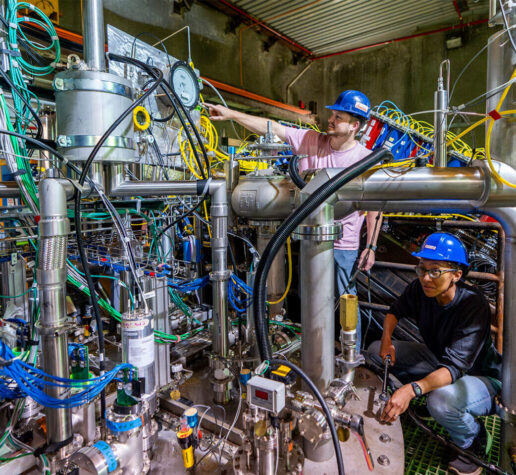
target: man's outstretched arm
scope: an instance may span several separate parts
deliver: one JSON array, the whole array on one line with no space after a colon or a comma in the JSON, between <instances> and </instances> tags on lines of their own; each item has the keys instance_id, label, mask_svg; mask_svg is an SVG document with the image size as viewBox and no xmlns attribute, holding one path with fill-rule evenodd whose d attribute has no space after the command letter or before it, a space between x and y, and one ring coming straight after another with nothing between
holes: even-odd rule
<instances>
[{"instance_id":1,"label":"man's outstretched arm","mask_svg":"<svg viewBox=\"0 0 516 475\"><path fill-rule=\"evenodd\" d=\"M277 136L283 141L285 141L285 137L286 127L274 121L271 121L266 118L258 117L230 109L220 105L205 104L208 108L211 120L213 121L234 120L235 121L245 128L259 135L265 135L267 131L267 123L270 121L272 126L272 133Z\"/></svg>"}]
</instances>

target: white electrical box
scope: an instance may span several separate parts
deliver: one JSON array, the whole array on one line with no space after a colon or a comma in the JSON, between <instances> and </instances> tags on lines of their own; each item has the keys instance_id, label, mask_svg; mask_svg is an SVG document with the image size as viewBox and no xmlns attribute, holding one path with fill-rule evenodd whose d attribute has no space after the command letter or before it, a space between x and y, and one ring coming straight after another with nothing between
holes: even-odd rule
<instances>
[{"instance_id":1,"label":"white electrical box","mask_svg":"<svg viewBox=\"0 0 516 475\"><path fill-rule=\"evenodd\" d=\"M258 376L254 376L247 382L247 399L250 405L275 413L279 413L285 406L285 387L284 383L268 379Z\"/></svg>"}]
</instances>

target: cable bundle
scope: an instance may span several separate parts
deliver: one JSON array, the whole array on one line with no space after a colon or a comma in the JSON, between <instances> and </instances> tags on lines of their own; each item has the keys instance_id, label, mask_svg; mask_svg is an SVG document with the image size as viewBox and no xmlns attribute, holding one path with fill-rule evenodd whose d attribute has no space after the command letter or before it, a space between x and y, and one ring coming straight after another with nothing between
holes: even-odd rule
<instances>
[{"instance_id":1,"label":"cable bundle","mask_svg":"<svg viewBox=\"0 0 516 475\"><path fill-rule=\"evenodd\" d=\"M239 313L244 313L248 307L252 304L252 288L243 281L234 273L233 273L229 282L228 289L228 299L230 304L235 311Z\"/></svg>"},{"instance_id":2,"label":"cable bundle","mask_svg":"<svg viewBox=\"0 0 516 475\"><path fill-rule=\"evenodd\" d=\"M17 399L29 396L44 407L57 408L68 408L81 406L90 402L115 378L120 371L133 369L131 364L120 364L101 376L85 380L74 380L50 375L16 357L9 347L0 341L0 356L4 361L0 371L0 397L7 399ZM55 387L62 388L62 393L67 396L61 399L52 397L45 393L46 387Z\"/></svg>"}]
</instances>

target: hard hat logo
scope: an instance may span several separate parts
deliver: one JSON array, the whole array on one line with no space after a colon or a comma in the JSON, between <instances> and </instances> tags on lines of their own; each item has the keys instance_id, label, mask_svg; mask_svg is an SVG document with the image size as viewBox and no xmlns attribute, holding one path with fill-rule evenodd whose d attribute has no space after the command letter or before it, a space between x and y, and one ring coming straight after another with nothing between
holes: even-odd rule
<instances>
[{"instance_id":1,"label":"hard hat logo","mask_svg":"<svg viewBox=\"0 0 516 475\"><path fill-rule=\"evenodd\" d=\"M340 94L335 103L335 104L326 106L328 109L346 112L354 116L367 119L369 118L370 107L370 101L364 93L354 90L346 90Z\"/></svg>"},{"instance_id":2,"label":"hard hat logo","mask_svg":"<svg viewBox=\"0 0 516 475\"><path fill-rule=\"evenodd\" d=\"M359 102L356 102L354 107L360 110L361 110L366 113L369 113L369 107L366 105Z\"/></svg>"}]
</instances>

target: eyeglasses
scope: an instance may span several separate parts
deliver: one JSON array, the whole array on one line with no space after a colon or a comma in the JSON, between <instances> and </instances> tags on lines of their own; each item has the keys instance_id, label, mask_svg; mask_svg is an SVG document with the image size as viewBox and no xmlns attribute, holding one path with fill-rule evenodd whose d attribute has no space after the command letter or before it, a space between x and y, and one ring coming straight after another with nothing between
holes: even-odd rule
<instances>
[{"instance_id":1,"label":"eyeglasses","mask_svg":"<svg viewBox=\"0 0 516 475\"><path fill-rule=\"evenodd\" d=\"M441 277L443 273L452 272L454 272L458 270L456 269L440 269L436 268L432 269L425 269L421 267L417 266L415 266L415 271L419 278L420 277L424 277L428 272L429 277L432 279L437 279Z\"/></svg>"}]
</instances>

